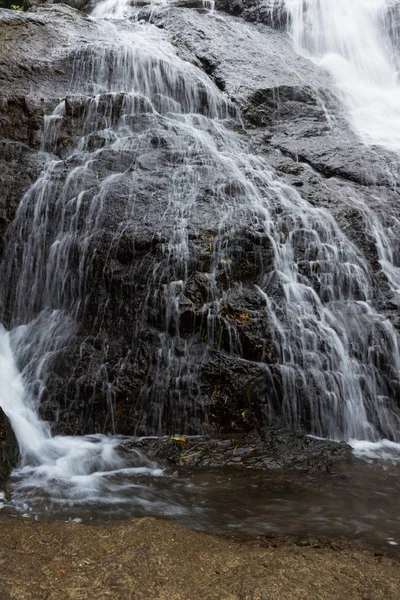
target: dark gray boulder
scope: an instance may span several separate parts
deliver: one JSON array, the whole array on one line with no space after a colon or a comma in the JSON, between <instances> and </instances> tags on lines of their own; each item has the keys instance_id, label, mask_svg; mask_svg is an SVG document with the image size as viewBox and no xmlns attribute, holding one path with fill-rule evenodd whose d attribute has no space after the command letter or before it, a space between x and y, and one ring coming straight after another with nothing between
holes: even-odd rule
<instances>
[{"instance_id":1,"label":"dark gray boulder","mask_svg":"<svg viewBox=\"0 0 400 600\"><path fill-rule=\"evenodd\" d=\"M216 0L215 5L216 9L230 13L234 15L239 15L243 18L248 21L264 23L276 29L285 28L288 22L288 16L284 0Z\"/></svg>"},{"instance_id":2,"label":"dark gray boulder","mask_svg":"<svg viewBox=\"0 0 400 600\"><path fill-rule=\"evenodd\" d=\"M47 158L43 153L36 152L26 144L8 139L0 138L0 258L3 250L3 237L8 225L12 220L19 203L23 195L27 190L36 180L44 166Z\"/></svg>"},{"instance_id":3,"label":"dark gray boulder","mask_svg":"<svg viewBox=\"0 0 400 600\"><path fill-rule=\"evenodd\" d=\"M7 480L13 468L17 465L19 453L17 441L15 435L7 418L0 407L0 484Z\"/></svg>"},{"instance_id":4,"label":"dark gray boulder","mask_svg":"<svg viewBox=\"0 0 400 600\"><path fill-rule=\"evenodd\" d=\"M23 6L25 10L29 10L37 6L47 4L51 5L52 4L63 4L72 8L79 11L85 11L88 7L91 0L23 0Z\"/></svg>"},{"instance_id":5,"label":"dark gray boulder","mask_svg":"<svg viewBox=\"0 0 400 600\"><path fill-rule=\"evenodd\" d=\"M310 473L318 471L327 472L334 472L346 467L354 460L351 447L344 442L339 443L332 441L317 439L300 433L279 428L262 428L259 433L252 433L245 436L226 436L222 439L216 439L203 437L145 439L125 443L127 448L137 447L148 454L151 458L164 461L168 465L177 465L190 468L234 468L252 470L294 469Z\"/></svg>"}]
</instances>

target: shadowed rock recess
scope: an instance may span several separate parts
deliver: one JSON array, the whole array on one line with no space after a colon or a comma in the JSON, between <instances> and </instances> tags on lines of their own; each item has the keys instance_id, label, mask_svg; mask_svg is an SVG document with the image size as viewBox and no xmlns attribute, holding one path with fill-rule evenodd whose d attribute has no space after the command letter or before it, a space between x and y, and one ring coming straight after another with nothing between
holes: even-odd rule
<instances>
[{"instance_id":1,"label":"shadowed rock recess","mask_svg":"<svg viewBox=\"0 0 400 600\"><path fill-rule=\"evenodd\" d=\"M190 1L150 7L141 2L125 23L91 18L80 10L96 12L96 3L38 4L25 12L0 10L0 189L1 313L30 393L39 400L41 416L52 423L53 432L66 434L108 432L131 435L166 434L246 433L269 426L290 428L338 439L377 439L383 436L398 441L400 396L398 336L400 296L385 266L385 251L390 241L392 265L400 267L400 246L391 243L400 236L399 159L384 149L364 146L348 128L329 74L295 53L286 31L288 18L282 2L220 1L214 14Z\"/></svg>"},{"instance_id":2,"label":"shadowed rock recess","mask_svg":"<svg viewBox=\"0 0 400 600\"><path fill-rule=\"evenodd\" d=\"M9 422L3 411L0 408L0 483L3 483L9 477L12 468L16 466L18 458L17 441Z\"/></svg>"}]
</instances>

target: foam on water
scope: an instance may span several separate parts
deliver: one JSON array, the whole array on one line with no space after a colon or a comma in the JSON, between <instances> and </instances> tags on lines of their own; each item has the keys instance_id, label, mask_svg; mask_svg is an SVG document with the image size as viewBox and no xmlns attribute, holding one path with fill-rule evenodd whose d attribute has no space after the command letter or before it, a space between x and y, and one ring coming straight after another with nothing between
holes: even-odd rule
<instances>
[{"instance_id":1,"label":"foam on water","mask_svg":"<svg viewBox=\"0 0 400 600\"><path fill-rule=\"evenodd\" d=\"M370 442L372 441L350 439L349 443L353 450L354 455L359 458L365 459L387 461L398 463L400 462L400 444L386 439L383 439L376 442Z\"/></svg>"},{"instance_id":2,"label":"foam on water","mask_svg":"<svg viewBox=\"0 0 400 600\"><path fill-rule=\"evenodd\" d=\"M134 4L134 0L105 0L102 2L98 2L95 6L92 12L92 16L96 18L102 18L121 19L125 17L129 14L131 6Z\"/></svg>"}]
</instances>

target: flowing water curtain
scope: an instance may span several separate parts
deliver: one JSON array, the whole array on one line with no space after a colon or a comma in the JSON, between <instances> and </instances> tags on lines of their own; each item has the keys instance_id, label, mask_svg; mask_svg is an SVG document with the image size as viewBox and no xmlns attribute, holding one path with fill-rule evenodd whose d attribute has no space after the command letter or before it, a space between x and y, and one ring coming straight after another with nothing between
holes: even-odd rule
<instances>
[{"instance_id":1,"label":"flowing water curtain","mask_svg":"<svg viewBox=\"0 0 400 600\"><path fill-rule=\"evenodd\" d=\"M217 121L229 117L231 109L226 100L203 73L178 59L156 30L149 37L141 28L119 29L114 23L99 23L99 31L106 41L79 51L76 56L70 94L45 121L43 149L55 150L62 119L73 113L82 118L82 137L63 161L53 161L23 200L10 236L10 249L13 259L4 263L9 289L13 289L11 323L15 327L28 322L13 338L19 337L16 349L28 380L37 388L37 355L44 354L47 367L41 366L42 388L51 376L52 359L74 333L76 321L87 319L90 310L94 329L102 320L107 304L96 306L95 291L86 285L97 268L105 269L111 252L118 247L126 231L135 237L132 225L137 199L138 171L135 160L154 155L159 145L167 160L163 168L168 169L168 159L175 167L170 186L163 190L160 227L166 237L164 257L153 274L142 302L146 305L148 296L157 292L161 307L165 306L164 332L160 336L161 355L142 392L144 412L152 412L150 431L162 432L167 425L163 416L166 394L172 394L173 418L184 428L186 419L184 405L176 399L180 388L197 388L196 377L190 374L198 368L186 352L174 352L175 336L170 335L171 321L176 319L177 299L187 275L189 221L202 175L210 175L215 165L213 136L221 140L222 130ZM40 322L42 331L47 333L47 348L31 341L37 327L35 322ZM106 199L115 188L120 190L123 207L110 206ZM55 319L57 328L65 333L58 348L54 341ZM110 171L105 173L101 158L110 156ZM112 238L104 240L103 232L111 226ZM20 266L17 274L13 268L17 262ZM170 389L174 380L177 390ZM152 406L145 405L150 397Z\"/></svg>"},{"instance_id":2,"label":"flowing water curtain","mask_svg":"<svg viewBox=\"0 0 400 600\"><path fill-rule=\"evenodd\" d=\"M289 28L297 50L332 73L352 126L367 143L379 144L396 151L400 150L400 88L398 76L399 56L397 29L398 17L398 2L390 0L337 0L333 2L326 0L285 0L289 16Z\"/></svg>"}]
</instances>

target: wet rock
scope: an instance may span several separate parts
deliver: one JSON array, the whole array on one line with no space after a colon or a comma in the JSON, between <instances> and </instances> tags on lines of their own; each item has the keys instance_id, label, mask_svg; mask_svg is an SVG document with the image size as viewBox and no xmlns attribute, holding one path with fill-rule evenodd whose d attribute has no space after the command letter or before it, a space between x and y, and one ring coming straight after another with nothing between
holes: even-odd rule
<instances>
[{"instance_id":1,"label":"wet rock","mask_svg":"<svg viewBox=\"0 0 400 600\"><path fill-rule=\"evenodd\" d=\"M266 454L277 455L284 465L293 467L297 469L314 470L330 470L334 463L347 462L352 459L352 450L350 446L344 442L339 443L327 440L323 440L306 436L300 433L279 429L263 428L260 433L261 440L263 444L263 450Z\"/></svg>"},{"instance_id":2,"label":"wet rock","mask_svg":"<svg viewBox=\"0 0 400 600\"><path fill-rule=\"evenodd\" d=\"M49 114L65 95L71 80L77 40L89 42L94 39L95 29L87 19L65 4L55 5L46 4L38 6L27 12L0 10L0 137L24 143L39 149L44 116Z\"/></svg>"},{"instance_id":3,"label":"wet rock","mask_svg":"<svg viewBox=\"0 0 400 600\"><path fill-rule=\"evenodd\" d=\"M246 436L228 436L218 439L202 437L144 439L136 442L128 442L127 446L138 447L147 453L152 458L183 467L241 468L248 470L294 469L307 472L322 471L332 472L343 467L353 460L351 447L344 442L339 443L310 437L300 433L277 428L262 428L260 433L253 433Z\"/></svg>"},{"instance_id":4,"label":"wet rock","mask_svg":"<svg viewBox=\"0 0 400 600\"><path fill-rule=\"evenodd\" d=\"M303 197L314 206L323 207L330 211L346 233L362 251L376 277L376 305L383 308L395 320L392 305L398 306L398 298L394 300L387 283L381 274L376 242L371 231L371 218L359 208L364 204L377 212L382 222L397 223L400 215L398 188L400 174L397 156L382 148L367 147L359 141L344 119L340 99L336 96L330 77L321 69L294 54L286 36L262 25L249 29L237 19L225 19L219 26L224 35L217 35L213 24L205 26L203 16L197 13L179 17L186 23L182 33L178 33L178 14L174 24L162 10L157 17L167 29L171 29L178 49L186 58L191 51L192 59L199 58L201 64L214 64L211 75L242 108L250 132L254 152L262 154L280 173L281 178L296 188ZM235 39L238 22L241 33L236 54L226 40ZM250 56L249 64L244 65L241 56ZM276 64L277 56L284 57L280 67ZM326 118L328 113L334 117L334 121ZM241 50L248 42L249 50ZM400 257L393 260L400 265Z\"/></svg>"},{"instance_id":5,"label":"wet rock","mask_svg":"<svg viewBox=\"0 0 400 600\"><path fill-rule=\"evenodd\" d=\"M0 407L0 483L4 482L10 474L12 469L16 466L18 459L19 453L17 441L15 435L7 418Z\"/></svg>"},{"instance_id":6,"label":"wet rock","mask_svg":"<svg viewBox=\"0 0 400 600\"><path fill-rule=\"evenodd\" d=\"M213 66L211 76L223 84L224 89L242 108L249 127L255 129L256 147L273 159L277 150L297 162L307 163L326 177L339 177L362 185L392 188L397 184L400 174L396 156L381 148L368 148L360 142L344 120L340 100L335 93L333 83L328 73L305 59L295 54L287 35L262 25L254 26L245 25L240 19L227 17L223 21L205 24L203 15L194 12L182 15L175 9L157 11L154 20L172 33L175 45L184 58ZM237 52L233 52L229 40L237 39ZM334 123L328 116L328 111L334 118Z\"/></svg>"},{"instance_id":7,"label":"wet rock","mask_svg":"<svg viewBox=\"0 0 400 600\"><path fill-rule=\"evenodd\" d=\"M32 8L46 4L50 5L53 4L63 4L68 6L76 10L83 11L88 8L91 3L91 0L23 0L23 8L26 10L32 9Z\"/></svg>"},{"instance_id":8,"label":"wet rock","mask_svg":"<svg viewBox=\"0 0 400 600\"><path fill-rule=\"evenodd\" d=\"M207 65L212 77L223 83L225 92L242 106L260 90L275 90L277 97L281 87L286 90L285 94L290 94L289 88L296 90L293 94L301 95L301 89L314 90L314 97L318 97L318 92L329 93L333 90L331 77L324 71L305 59L295 54L290 41L287 35L262 24L256 25L244 23L242 19L228 16L210 21L206 15L193 11L180 11L176 8L162 9L153 12L152 18L157 25L167 30L177 51L182 57L203 67Z\"/></svg>"},{"instance_id":9,"label":"wet rock","mask_svg":"<svg viewBox=\"0 0 400 600\"><path fill-rule=\"evenodd\" d=\"M89 6L90 4L90 0L53 0L52 4L64 4L69 6L74 9L81 11L85 11Z\"/></svg>"},{"instance_id":10,"label":"wet rock","mask_svg":"<svg viewBox=\"0 0 400 600\"><path fill-rule=\"evenodd\" d=\"M256 363L232 356L227 353L215 353L208 364L204 367L203 376L210 386L209 406L207 420L211 424L221 433L230 432L250 431L268 421L269 411L273 412L274 408L279 410L281 391L281 382L279 374L272 366L261 363ZM261 348L255 348L261 353L265 347L265 342L259 337L257 343ZM270 357L272 362L274 357Z\"/></svg>"},{"instance_id":11,"label":"wet rock","mask_svg":"<svg viewBox=\"0 0 400 600\"><path fill-rule=\"evenodd\" d=\"M229 232L219 233L219 202L216 191L221 184L217 170L202 172L196 198L203 211L191 216L187 283L181 288L175 283L174 315L167 317L172 295L166 292L169 281L178 282L184 278L182 267L169 262L165 249L174 229L174 215L168 215L168 189L174 173L184 159L186 148L180 148L179 134L167 126L162 116L151 113L146 99L139 100L134 114L126 116L126 123L138 136L138 143L123 151L112 151L112 128L121 125L126 95L102 95L95 104L89 94L66 95L77 55L97 36L93 24L68 8L47 5L21 15L3 14L6 53L0 71L0 77L8 81L2 136L38 149L42 143L41 122L61 100L65 103L57 134L43 150L62 159L54 174L55 181L61 173L61 183L80 162L71 154L80 136L87 135L87 149L95 155L85 175L88 191L82 199L83 208L101 191L102 182L117 175L107 192L107 201L98 232L87 243L86 284L90 290L79 316L79 332L60 356L51 359L51 376L41 396L42 417L55 422L55 432L66 433L101 431L143 434L184 429L186 433L198 433L213 427L221 431L247 431L266 423L271 406L279 407L279 377L271 366L275 360L264 304L254 285L272 268L272 246L257 232L251 211L243 212L241 226L232 238ZM259 73L273 60L264 88L292 84L288 73L269 50L262 31L244 31L241 21L232 19L216 24L211 21L204 35L204 19L199 13L171 8L154 14L155 23L167 29L177 50L206 71L227 93L243 100L260 88ZM165 330L173 349L172 365L158 363L158 350L165 342ZM135 217L120 230L132 191L132 174L135 173ZM189 383L178 391L170 388L171 367L184 373ZM227 39L237 39L242 48L231 66L232 51L225 43L221 46L221 27L226 29ZM67 257L74 273L81 263L79 241ZM242 58L254 42L254 34L257 44L253 52L254 66L250 74ZM237 202L243 191L232 182L224 193ZM309 64L299 60L303 73L292 88L299 90L300 78L306 75L311 82ZM211 260L224 247L223 259L211 273ZM283 52L290 52L286 39L279 34L275 41ZM236 80L228 79L228 73L237 71ZM52 74L51 86L48 80L49 64ZM241 83L246 71L245 90Z\"/></svg>"},{"instance_id":12,"label":"wet rock","mask_svg":"<svg viewBox=\"0 0 400 600\"><path fill-rule=\"evenodd\" d=\"M286 27L288 20L288 14L283 0L216 0L215 6L218 10L225 11L232 14L242 16L245 20L263 23L277 29Z\"/></svg>"},{"instance_id":13,"label":"wet rock","mask_svg":"<svg viewBox=\"0 0 400 600\"><path fill-rule=\"evenodd\" d=\"M18 205L24 193L37 178L46 163L47 157L43 154L35 152L26 145L22 143L0 138L0 257L3 249L3 237L9 224L12 220Z\"/></svg>"},{"instance_id":14,"label":"wet rock","mask_svg":"<svg viewBox=\"0 0 400 600\"><path fill-rule=\"evenodd\" d=\"M313 128L301 134L310 136L310 134L319 135L323 132L327 132L328 127L326 123L326 114L321 104L321 94L318 96L313 88L303 85L298 87L282 85L277 88L272 88L260 89L248 98L245 110L246 118L250 124L256 127L275 127L278 123L295 120L300 120L304 129L306 123Z\"/></svg>"},{"instance_id":15,"label":"wet rock","mask_svg":"<svg viewBox=\"0 0 400 600\"><path fill-rule=\"evenodd\" d=\"M304 133L304 123L299 126L294 125L291 136L279 131L270 138L269 143L284 154L289 156L296 162L308 164L319 173L328 178L337 177L366 186L387 188L391 191L396 185L400 178L400 172L396 156L384 149L367 148L359 142L354 134L345 130L333 132L324 127L324 131L316 131L314 126L314 134L310 135ZM387 193L384 188L381 193Z\"/></svg>"}]
</instances>

